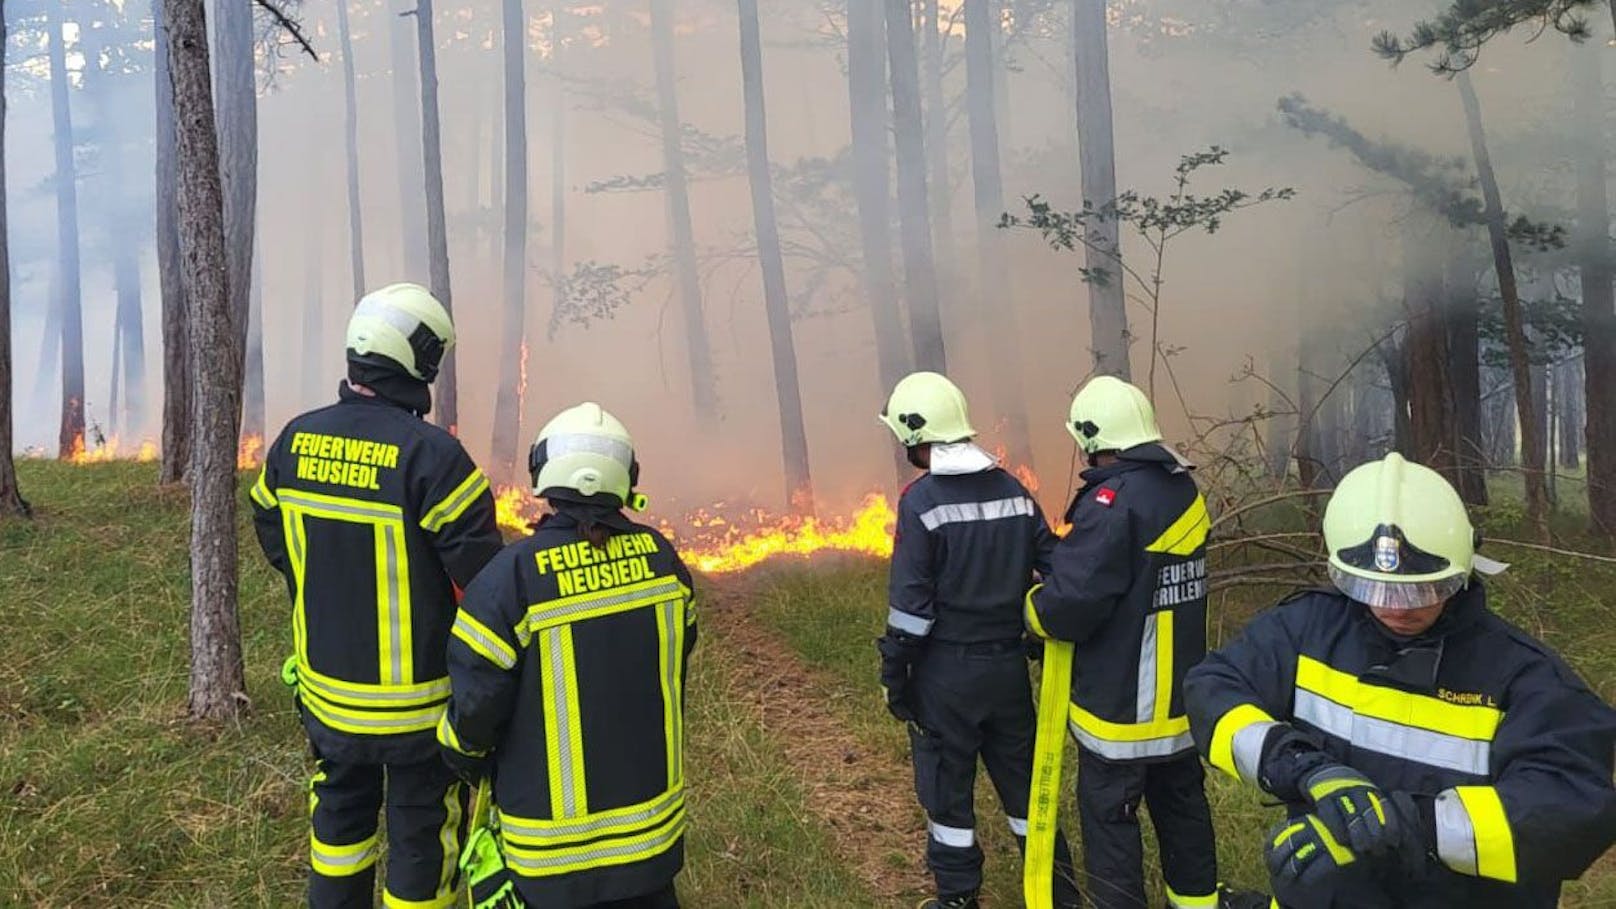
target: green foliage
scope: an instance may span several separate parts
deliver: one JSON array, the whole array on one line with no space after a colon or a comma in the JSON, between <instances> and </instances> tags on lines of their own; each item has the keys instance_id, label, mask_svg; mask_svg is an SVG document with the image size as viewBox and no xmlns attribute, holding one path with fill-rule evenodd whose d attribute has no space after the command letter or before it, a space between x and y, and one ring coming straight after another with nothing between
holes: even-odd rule
<instances>
[{"instance_id":1,"label":"green foliage","mask_svg":"<svg viewBox=\"0 0 1616 909\"><path fill-rule=\"evenodd\" d=\"M1582 344L1581 303L1557 294L1553 298L1521 301L1523 318L1530 344L1527 354L1534 365L1557 363L1581 349ZM1481 361L1484 366L1508 367L1507 343L1501 298L1491 297L1481 301L1478 328L1482 344Z\"/></svg>"},{"instance_id":2,"label":"green foliage","mask_svg":"<svg viewBox=\"0 0 1616 909\"><path fill-rule=\"evenodd\" d=\"M1608 0L1454 0L1451 6L1432 19L1417 22L1408 36L1400 37L1390 32L1381 32L1373 41L1374 52L1396 64L1413 54L1440 47L1436 61L1429 66L1436 74L1453 75L1474 65L1484 44L1496 36L1523 24L1536 25L1539 34L1553 28L1575 41L1585 41L1591 33L1582 11L1605 6Z\"/></svg>"}]
</instances>

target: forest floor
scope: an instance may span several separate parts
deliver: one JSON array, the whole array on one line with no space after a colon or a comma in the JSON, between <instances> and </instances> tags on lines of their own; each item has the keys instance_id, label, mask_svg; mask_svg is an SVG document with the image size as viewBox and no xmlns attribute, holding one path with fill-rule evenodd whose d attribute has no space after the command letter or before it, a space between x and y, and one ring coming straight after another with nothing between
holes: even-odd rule
<instances>
[{"instance_id":1,"label":"forest floor","mask_svg":"<svg viewBox=\"0 0 1616 909\"><path fill-rule=\"evenodd\" d=\"M0 905L161 907L296 906L302 900L305 854L304 789L311 762L277 672L288 645L285 586L264 566L243 516L241 613L251 709L237 725L205 730L187 722L187 503L182 492L156 489L154 465L111 464L82 467L25 460L20 482L39 514L34 522L0 522L0 816ZM873 642L885 620L884 566L870 561L832 558L764 567L747 575L698 581L702 634L689 681L687 770L691 791L687 870L679 882L684 903L692 908L908 906L925 893L923 817L915 805L904 734L880 707ZM1616 696L1616 575L1611 566L1537 557L1522 559L1493 586L1498 609L1550 643L1608 700ZM1251 793L1209 776L1223 874L1232 884L1261 886L1257 838L1277 817ZM995 797L982 779L976 804L988 875L985 905L1019 905L1019 860ZM1567 886L1567 907L1616 906L1616 859L1607 856L1584 880ZM1246 589L1214 601L1213 634L1229 634L1272 596ZM1500 507L1487 531L1507 538L1512 509ZM1065 828L1076 834L1069 803Z\"/></svg>"}]
</instances>

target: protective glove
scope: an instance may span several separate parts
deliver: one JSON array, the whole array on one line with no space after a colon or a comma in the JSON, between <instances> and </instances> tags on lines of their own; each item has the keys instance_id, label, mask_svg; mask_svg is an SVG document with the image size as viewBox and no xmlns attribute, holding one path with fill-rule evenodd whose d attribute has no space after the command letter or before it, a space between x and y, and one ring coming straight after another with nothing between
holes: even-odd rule
<instances>
[{"instance_id":1,"label":"protective glove","mask_svg":"<svg viewBox=\"0 0 1616 909\"><path fill-rule=\"evenodd\" d=\"M881 656L880 680L887 708L894 717L905 723L915 722L916 716L909 701L908 688L912 666L926 640L889 627L886 633L876 641Z\"/></svg>"},{"instance_id":2,"label":"protective glove","mask_svg":"<svg viewBox=\"0 0 1616 909\"><path fill-rule=\"evenodd\" d=\"M1380 858L1396 851L1405 834L1398 823L1398 816L1386 810L1387 797L1372 782L1352 768L1332 763L1316 768L1302 780L1300 788L1314 808L1314 812L1334 836L1358 855Z\"/></svg>"},{"instance_id":3,"label":"protective glove","mask_svg":"<svg viewBox=\"0 0 1616 909\"><path fill-rule=\"evenodd\" d=\"M440 754L445 762L456 774L459 778L470 786L475 787L488 775L491 768L491 758L487 755L473 757L445 747L440 747Z\"/></svg>"},{"instance_id":4,"label":"protective glove","mask_svg":"<svg viewBox=\"0 0 1616 909\"><path fill-rule=\"evenodd\" d=\"M1357 860L1354 854L1336 839L1322 820L1315 815L1309 814L1284 821L1271 830L1264 850L1275 897L1282 906L1301 907L1328 902L1328 895L1336 889L1329 885L1333 879L1342 874Z\"/></svg>"},{"instance_id":5,"label":"protective glove","mask_svg":"<svg viewBox=\"0 0 1616 909\"><path fill-rule=\"evenodd\" d=\"M1392 792L1384 796L1383 805L1388 821L1387 828L1391 835L1391 846L1383 860L1395 860L1403 874L1410 877L1420 877L1433 860L1435 833L1434 800L1404 792Z\"/></svg>"}]
</instances>

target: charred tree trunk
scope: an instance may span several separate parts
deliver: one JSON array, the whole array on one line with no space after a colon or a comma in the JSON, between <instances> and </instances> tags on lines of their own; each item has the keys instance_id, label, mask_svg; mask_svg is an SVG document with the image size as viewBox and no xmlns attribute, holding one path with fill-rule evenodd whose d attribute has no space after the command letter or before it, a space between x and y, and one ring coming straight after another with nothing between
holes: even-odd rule
<instances>
[{"instance_id":1,"label":"charred tree trunk","mask_svg":"<svg viewBox=\"0 0 1616 909\"><path fill-rule=\"evenodd\" d=\"M491 455L498 478L507 482L516 477L526 345L525 320L526 242L528 211L527 133L524 71L526 23L522 0L502 0L502 31L504 74L505 177L502 314L498 382L492 430Z\"/></svg>"},{"instance_id":2,"label":"charred tree trunk","mask_svg":"<svg viewBox=\"0 0 1616 909\"><path fill-rule=\"evenodd\" d=\"M1455 448L1457 434L1453 391L1449 372L1450 352L1441 265L1429 251L1432 241L1429 230L1405 228L1404 276L1407 329L1402 349L1410 418L1411 448L1404 453L1412 460L1436 470L1457 486Z\"/></svg>"},{"instance_id":3,"label":"charred tree trunk","mask_svg":"<svg viewBox=\"0 0 1616 909\"><path fill-rule=\"evenodd\" d=\"M436 101L429 107L425 94L427 58L432 57L433 72L430 77L436 92L435 48L419 43L419 35L432 33L432 0L420 0L414 13L417 19L413 35L405 17L392 17L388 27L393 68L393 114L397 154L396 171L400 196L399 223L401 228L402 258L396 280L418 282L431 278L430 258L433 253L429 238L430 207L421 205L422 188L430 177L425 162L428 151L409 139L428 130L425 118L437 118ZM418 45L412 54L412 40Z\"/></svg>"},{"instance_id":4,"label":"charred tree trunk","mask_svg":"<svg viewBox=\"0 0 1616 909\"><path fill-rule=\"evenodd\" d=\"M63 27L56 4L45 4L53 122L53 143L55 158L54 180L56 195L58 257L58 309L60 313L62 381L59 456L65 458L84 448L84 346L83 341L79 233L77 217L77 174L74 159L74 134L70 110L68 74L66 69Z\"/></svg>"},{"instance_id":5,"label":"charred tree trunk","mask_svg":"<svg viewBox=\"0 0 1616 909\"><path fill-rule=\"evenodd\" d=\"M902 245L910 327L915 365L921 369L946 373L947 366L931 234L932 227L928 193L918 65L909 0L886 0L885 34L892 85ZM882 158L881 189L885 193L885 131L879 140ZM872 64L872 71L879 75L880 67L878 56ZM871 99L866 104L878 105L884 114L884 103ZM871 9L871 18L880 15Z\"/></svg>"},{"instance_id":6,"label":"charred tree trunk","mask_svg":"<svg viewBox=\"0 0 1616 909\"><path fill-rule=\"evenodd\" d=\"M1602 65L1604 48L1571 47L1574 121L1579 132L1577 164L1577 227L1575 244L1579 265L1582 297L1581 324L1584 342L1584 404L1586 411L1587 484L1591 527L1607 536L1616 534L1616 288L1611 246L1605 132L1607 122Z\"/></svg>"},{"instance_id":7,"label":"charred tree trunk","mask_svg":"<svg viewBox=\"0 0 1616 909\"><path fill-rule=\"evenodd\" d=\"M30 510L19 489L13 456L13 401L11 323L11 287L7 216L7 197L5 189L5 68L9 35L6 28L4 0L0 0L0 517L11 515L29 516Z\"/></svg>"},{"instance_id":8,"label":"charred tree trunk","mask_svg":"<svg viewBox=\"0 0 1616 909\"><path fill-rule=\"evenodd\" d=\"M958 255L953 229L951 176L949 164L948 113L943 87L945 43L937 0L924 0L927 27L924 44L924 105L925 145L928 162L928 202L932 216L932 233L939 280L939 307L947 312L946 326L951 332L957 322L957 293L952 289ZM944 337L954 337L946 331Z\"/></svg>"},{"instance_id":9,"label":"charred tree trunk","mask_svg":"<svg viewBox=\"0 0 1616 909\"><path fill-rule=\"evenodd\" d=\"M1403 352L1403 341L1387 340L1382 343L1380 355L1387 373L1389 389L1392 397L1392 411L1393 449L1400 453L1413 451L1415 446L1412 425L1408 365Z\"/></svg>"},{"instance_id":10,"label":"charred tree trunk","mask_svg":"<svg viewBox=\"0 0 1616 909\"><path fill-rule=\"evenodd\" d=\"M191 553L192 577L190 713L193 718L219 722L239 715L246 701L237 597L236 461L243 366L241 311L231 303L228 286L222 189L209 74L208 48L202 0L163 0L170 32L172 75L177 132L178 199L186 288L191 302L189 339L195 387L192 436L196 440L190 472L192 507Z\"/></svg>"},{"instance_id":11,"label":"charred tree trunk","mask_svg":"<svg viewBox=\"0 0 1616 909\"><path fill-rule=\"evenodd\" d=\"M872 0L849 0L847 10L848 72L855 191L862 249L865 297L871 313L881 394L885 395L909 370L909 353L893 275L890 239L889 186L886 105L886 53L881 8Z\"/></svg>"},{"instance_id":12,"label":"charred tree trunk","mask_svg":"<svg viewBox=\"0 0 1616 909\"><path fill-rule=\"evenodd\" d=\"M343 62L344 96L345 100L344 121L347 203L349 226L350 264L354 301L364 296L365 285L363 227L360 194L358 139L358 125L355 66L347 0L337 0L337 12L340 46ZM415 134L413 130L399 133L400 146L408 144L407 137ZM399 105L408 117L413 115L413 106L406 103ZM389 23L389 30L396 34L402 29L398 24Z\"/></svg>"},{"instance_id":13,"label":"charred tree trunk","mask_svg":"<svg viewBox=\"0 0 1616 909\"><path fill-rule=\"evenodd\" d=\"M1072 44L1076 67L1076 106L1082 198L1099 209L1117 196L1116 184L1112 101L1109 74L1106 0L1076 0L1072 18ZM1096 219L1090 230L1090 244L1085 247L1086 267L1094 274L1104 273L1105 278L1088 280L1092 350L1096 372L1130 379L1129 334L1123 287L1124 275L1120 265L1120 236L1115 219Z\"/></svg>"},{"instance_id":14,"label":"charred tree trunk","mask_svg":"<svg viewBox=\"0 0 1616 909\"><path fill-rule=\"evenodd\" d=\"M152 3L154 26L155 140L155 238L160 282L163 361L163 415L159 483L174 484L185 478L191 458L191 374L189 356L187 305L182 275L178 228L176 129L168 28L165 23L165 0Z\"/></svg>"},{"instance_id":15,"label":"charred tree trunk","mask_svg":"<svg viewBox=\"0 0 1616 909\"><path fill-rule=\"evenodd\" d=\"M138 249L133 243L117 243L113 251L116 300L116 340L114 346L119 362L114 367L115 378L121 372L122 405L120 410L117 403L112 404L109 416L116 420L121 413L121 426L128 432L140 432L145 426L145 350L142 320L142 296Z\"/></svg>"},{"instance_id":16,"label":"charred tree trunk","mask_svg":"<svg viewBox=\"0 0 1616 909\"><path fill-rule=\"evenodd\" d=\"M675 0L650 0L652 36L666 194L672 251L677 277L690 375L692 404L699 422L710 427L717 418L717 399L709 341L703 313L702 293L696 256L677 101L676 73L672 27Z\"/></svg>"},{"instance_id":17,"label":"charred tree trunk","mask_svg":"<svg viewBox=\"0 0 1616 909\"><path fill-rule=\"evenodd\" d=\"M967 99L979 260L980 299L997 301L997 307L988 314L993 326L983 333L990 353L995 410L1005 422L1005 439L1010 457L1015 464L1034 467L1024 400L1011 277L997 224L1005 213L994 101L994 66L991 35L997 29L992 17L996 0L965 0L966 32Z\"/></svg>"},{"instance_id":18,"label":"charred tree trunk","mask_svg":"<svg viewBox=\"0 0 1616 909\"><path fill-rule=\"evenodd\" d=\"M767 125L757 0L738 0L747 157L750 188L771 344L781 431L787 502L801 513L812 513L813 501L806 435L790 311L774 203L767 145Z\"/></svg>"},{"instance_id":19,"label":"charred tree trunk","mask_svg":"<svg viewBox=\"0 0 1616 909\"><path fill-rule=\"evenodd\" d=\"M1537 417L1530 394L1530 355L1514 267L1506 233L1505 217L1498 185L1488 152L1479 102L1467 72L1461 72L1457 79L1466 116L1468 130L1485 202L1485 215L1501 297L1510 369L1515 390L1517 412L1520 416L1527 520L1539 538L1547 538L1547 490L1542 446Z\"/></svg>"},{"instance_id":20,"label":"charred tree trunk","mask_svg":"<svg viewBox=\"0 0 1616 909\"><path fill-rule=\"evenodd\" d=\"M1487 505L1489 500L1485 470L1487 455L1483 441L1479 320L1479 299L1472 276L1464 272L1459 244L1455 242L1450 248L1444 275L1449 356L1456 436L1456 462L1457 488L1463 500L1470 505Z\"/></svg>"},{"instance_id":21,"label":"charred tree trunk","mask_svg":"<svg viewBox=\"0 0 1616 909\"><path fill-rule=\"evenodd\" d=\"M566 89L563 70L563 18L566 14L563 4L554 1L551 5L552 29L551 43L552 47L551 66L553 73L553 94L551 114L551 200L552 204L551 219L550 271L552 287L552 312L558 317L566 308L566 155Z\"/></svg>"},{"instance_id":22,"label":"charred tree trunk","mask_svg":"<svg viewBox=\"0 0 1616 909\"><path fill-rule=\"evenodd\" d=\"M257 176L257 123L253 3L227 2L216 5L215 33L217 81L216 120L219 131L218 150L223 190L227 264L227 284L231 305L238 316L232 321L240 334L238 346L246 351L247 370L244 394L244 433L263 435L262 349L254 349L250 315L253 269Z\"/></svg>"},{"instance_id":23,"label":"charred tree trunk","mask_svg":"<svg viewBox=\"0 0 1616 909\"><path fill-rule=\"evenodd\" d=\"M426 245L430 277L430 290L443 306L452 313L452 295L447 244L442 168L441 133L432 0L419 0L415 15L419 58L423 176L426 202ZM434 406L437 423L452 433L458 433L457 384L456 356L451 350L443 359L436 383ZM410 242L407 225L406 243ZM413 198L413 191L405 197Z\"/></svg>"}]
</instances>

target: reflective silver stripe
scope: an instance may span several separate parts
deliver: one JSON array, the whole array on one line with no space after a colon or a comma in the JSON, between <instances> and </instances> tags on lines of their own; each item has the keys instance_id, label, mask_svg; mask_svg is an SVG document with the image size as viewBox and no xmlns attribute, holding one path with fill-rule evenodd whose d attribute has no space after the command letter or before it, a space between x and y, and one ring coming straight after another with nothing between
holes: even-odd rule
<instances>
[{"instance_id":1,"label":"reflective silver stripe","mask_svg":"<svg viewBox=\"0 0 1616 909\"><path fill-rule=\"evenodd\" d=\"M974 828L960 828L943 825L932 821L928 821L928 832L931 838L942 845L957 848L968 848L975 844Z\"/></svg>"},{"instance_id":2,"label":"reflective silver stripe","mask_svg":"<svg viewBox=\"0 0 1616 909\"><path fill-rule=\"evenodd\" d=\"M543 609L536 607L529 610L527 617L529 624L545 624L581 613L631 602L644 600L650 603L659 602L663 599L682 595L681 585L677 577L669 577L660 582L640 589L574 601L562 606Z\"/></svg>"},{"instance_id":3,"label":"reflective silver stripe","mask_svg":"<svg viewBox=\"0 0 1616 909\"><path fill-rule=\"evenodd\" d=\"M1377 718L1355 714L1351 709L1305 689L1298 688L1295 693L1295 716L1332 735L1350 742L1353 746L1439 768L1485 777L1490 773L1490 743L1408 726Z\"/></svg>"},{"instance_id":4,"label":"reflective silver stripe","mask_svg":"<svg viewBox=\"0 0 1616 909\"><path fill-rule=\"evenodd\" d=\"M1014 835L1022 837L1026 837L1028 830L1028 822L1026 818L1008 817L1008 823L1011 830Z\"/></svg>"},{"instance_id":5,"label":"reflective silver stripe","mask_svg":"<svg viewBox=\"0 0 1616 909\"><path fill-rule=\"evenodd\" d=\"M385 322L394 328L407 340L422 323L414 316L400 308L391 305L378 298L367 296L361 298L354 310L353 316L362 316Z\"/></svg>"},{"instance_id":6,"label":"reflective silver stripe","mask_svg":"<svg viewBox=\"0 0 1616 909\"><path fill-rule=\"evenodd\" d=\"M406 645L404 638L405 631L401 608L399 586L402 581L398 568L398 535L397 526L390 522L377 525L383 536L385 557L391 664L391 680L395 683L406 683L403 651Z\"/></svg>"},{"instance_id":7,"label":"reflective silver stripe","mask_svg":"<svg viewBox=\"0 0 1616 909\"><path fill-rule=\"evenodd\" d=\"M888 626L915 636L927 636L934 625L934 620L926 619L889 606L889 612L887 620Z\"/></svg>"},{"instance_id":8,"label":"reflective silver stripe","mask_svg":"<svg viewBox=\"0 0 1616 909\"><path fill-rule=\"evenodd\" d=\"M511 669L517 664L513 649L501 639L485 634L480 626L469 620L465 613L459 612L452 630L477 641L486 649L488 655L492 657L496 665L503 669Z\"/></svg>"},{"instance_id":9,"label":"reflective silver stripe","mask_svg":"<svg viewBox=\"0 0 1616 909\"><path fill-rule=\"evenodd\" d=\"M545 440L546 455L551 459L570 454L582 453L602 455L610 458L619 463L626 469L631 466L633 459L633 452L630 444L620 440L593 434L572 433L552 435Z\"/></svg>"},{"instance_id":10,"label":"reflective silver stripe","mask_svg":"<svg viewBox=\"0 0 1616 909\"><path fill-rule=\"evenodd\" d=\"M351 500L334 502L301 493L297 491L282 489L279 496L280 501L305 509L332 512L367 519L399 519L403 513L400 508L379 503L367 503Z\"/></svg>"},{"instance_id":11,"label":"reflective silver stripe","mask_svg":"<svg viewBox=\"0 0 1616 909\"><path fill-rule=\"evenodd\" d=\"M508 863L519 872L530 872L541 874L549 869L578 865L617 864L607 860L623 858L646 858L658 854L682 835L684 828L684 813L681 807L670 819L665 829L648 840L612 845L612 838L585 850L570 848L543 855L528 854L521 845L506 842L505 857Z\"/></svg>"},{"instance_id":12,"label":"reflective silver stripe","mask_svg":"<svg viewBox=\"0 0 1616 909\"><path fill-rule=\"evenodd\" d=\"M919 516L922 523L928 530L934 530L946 524L989 521L1021 516L1030 516L1034 514L1034 505L1029 497L1012 497L1003 499L980 502L955 503L938 505L924 512Z\"/></svg>"},{"instance_id":13,"label":"reflective silver stripe","mask_svg":"<svg viewBox=\"0 0 1616 909\"><path fill-rule=\"evenodd\" d=\"M436 533L449 523L449 516L463 509L467 503L488 488L488 481L478 470L468 477L460 491L432 508L422 522L423 528Z\"/></svg>"},{"instance_id":14,"label":"reflective silver stripe","mask_svg":"<svg viewBox=\"0 0 1616 909\"><path fill-rule=\"evenodd\" d=\"M1469 814L1457 792L1448 788L1438 795L1435 802L1435 822L1438 857L1451 869L1462 874L1473 876L1478 874L1478 863L1474 829Z\"/></svg>"},{"instance_id":15,"label":"reflective silver stripe","mask_svg":"<svg viewBox=\"0 0 1616 909\"><path fill-rule=\"evenodd\" d=\"M562 779L561 796L563 815L567 817L577 816L577 776L579 768L572 766L571 731L576 718L571 715L569 707L569 693L571 682L563 650L563 637L571 632L567 626L559 626L546 631L546 647L549 654L551 678L545 680L547 700L544 708L554 714L558 740L551 744L556 750Z\"/></svg>"},{"instance_id":16,"label":"reflective silver stripe","mask_svg":"<svg viewBox=\"0 0 1616 909\"><path fill-rule=\"evenodd\" d=\"M363 849L347 854L326 851L329 849L339 849L344 847L337 845L329 845L321 842L311 836L310 846L312 859L318 863L339 868L355 868L374 861L378 855L378 843L374 837L364 842Z\"/></svg>"},{"instance_id":17,"label":"reflective silver stripe","mask_svg":"<svg viewBox=\"0 0 1616 909\"><path fill-rule=\"evenodd\" d=\"M681 636L683 627L678 614L679 601L668 601L660 606L665 630L664 679L670 702L663 705L670 714L668 728L670 737L669 748L670 757L667 772L668 783L671 788L682 779L682 712L679 702L681 691L679 672L681 657Z\"/></svg>"},{"instance_id":18,"label":"reflective silver stripe","mask_svg":"<svg viewBox=\"0 0 1616 909\"><path fill-rule=\"evenodd\" d=\"M409 701L424 705L446 700L450 692L450 683L447 677L429 682L402 687L368 685L364 683L351 683L357 686L337 685L315 678L311 671L302 671L300 666L298 682L318 695L334 701L348 701L359 707L371 702L385 705L397 701Z\"/></svg>"},{"instance_id":19,"label":"reflective silver stripe","mask_svg":"<svg viewBox=\"0 0 1616 909\"><path fill-rule=\"evenodd\" d=\"M1231 750L1236 769L1242 779L1251 783L1257 783L1262 750L1268 731L1279 724L1274 722L1258 721L1250 724L1235 733L1231 741Z\"/></svg>"},{"instance_id":20,"label":"reflective silver stripe","mask_svg":"<svg viewBox=\"0 0 1616 909\"><path fill-rule=\"evenodd\" d=\"M1156 699L1157 653L1157 628L1159 613L1151 613L1146 618L1138 660L1136 723L1150 723L1155 719Z\"/></svg>"},{"instance_id":21,"label":"reflective silver stripe","mask_svg":"<svg viewBox=\"0 0 1616 909\"><path fill-rule=\"evenodd\" d=\"M1138 741L1113 741L1096 738L1069 720L1068 729L1081 746L1108 760L1123 761L1172 756L1194 748L1194 743L1191 733L1187 731L1178 735Z\"/></svg>"},{"instance_id":22,"label":"reflective silver stripe","mask_svg":"<svg viewBox=\"0 0 1616 909\"><path fill-rule=\"evenodd\" d=\"M605 814L571 823L540 825L531 821L502 814L500 820L502 829L514 835L538 838L554 838L577 837L595 833L606 828L643 826L683 804L683 788L669 792L635 810L619 814ZM630 829L613 836L628 836L642 831Z\"/></svg>"},{"instance_id":23,"label":"reflective silver stripe","mask_svg":"<svg viewBox=\"0 0 1616 909\"><path fill-rule=\"evenodd\" d=\"M376 729L388 732L431 729L436 727L444 712L444 705L439 704L412 710L387 712L371 711L362 716L356 716L333 709L317 697L309 697L303 704L323 723L329 726L336 723L363 728Z\"/></svg>"}]
</instances>

